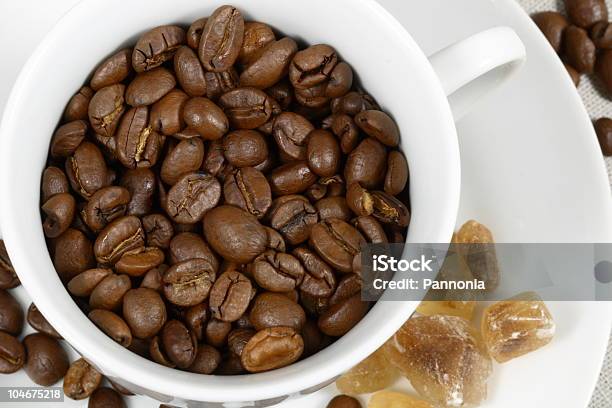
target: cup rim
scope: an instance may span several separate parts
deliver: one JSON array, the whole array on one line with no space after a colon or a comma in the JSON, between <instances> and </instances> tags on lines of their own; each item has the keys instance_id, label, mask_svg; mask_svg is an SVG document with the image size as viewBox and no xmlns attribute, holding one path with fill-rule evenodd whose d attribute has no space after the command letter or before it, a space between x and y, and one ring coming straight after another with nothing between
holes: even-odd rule
<instances>
[{"instance_id":1,"label":"cup rim","mask_svg":"<svg viewBox=\"0 0 612 408\"><path fill-rule=\"evenodd\" d=\"M38 256L46 257L46 263L52 262L45 246L40 254L26 247L17 217L12 216L20 204L0 199L0 226L16 270L29 271L19 275L25 288L37 302L40 310L70 344L78 350L90 361L113 379L121 379L144 390L178 397L186 400L220 402L238 402L270 399L297 393L331 379L345 371L366 357L395 332L414 310L418 302L378 302L354 329L327 348L304 360L270 372L226 377L188 373L168 368L143 358L122 347L101 333L76 306L68 295L51 297L44 293L45 289L35 282L35 275L30 272L37 266L32 261ZM439 216L440 223L427 231L432 242L448 242L452 233L459 204L460 172L458 146L452 114L441 86L425 55L402 25L375 0L352 0L352 6L366 8L374 21L385 26L389 33L401 38L403 46L401 53L411 54L411 59L420 61L423 76L429 79L429 91L439 99L437 116L444 123L453 157L449 157L448 172L450 191L446 192L448 212ZM0 185L10 191L14 181L10 164L14 157L10 150L10 135L16 134L21 111L27 102L24 98L29 83L38 76L37 71L48 56L47 49L57 42L71 22L89 15L88 8L95 0L83 0L62 17L38 46L25 65L13 87L0 127ZM373 315L385 316L385 322L377 327L374 336L371 325ZM90 348L94 346L100 356L93 358ZM338 353L346 348L350 348L352 353ZM35 212L34 217L39 224L39 214ZM369 334L369 340L363 341L363 336ZM408 241L414 241L409 234ZM84 320L83 326L77 323Z\"/></svg>"}]
</instances>

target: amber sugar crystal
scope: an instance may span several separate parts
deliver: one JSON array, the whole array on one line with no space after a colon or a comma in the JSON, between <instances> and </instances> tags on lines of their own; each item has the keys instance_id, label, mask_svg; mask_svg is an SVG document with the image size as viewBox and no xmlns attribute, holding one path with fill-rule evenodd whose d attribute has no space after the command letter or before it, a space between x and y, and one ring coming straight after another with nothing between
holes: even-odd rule
<instances>
[{"instance_id":1,"label":"amber sugar crystal","mask_svg":"<svg viewBox=\"0 0 612 408\"><path fill-rule=\"evenodd\" d=\"M453 235L452 242L456 244L457 251L463 256L474 278L484 281L487 291L493 291L498 287L500 279L500 272L495 248L493 235L489 229L484 225L474 220L470 220L463 224L459 231Z\"/></svg>"},{"instance_id":2,"label":"amber sugar crystal","mask_svg":"<svg viewBox=\"0 0 612 408\"><path fill-rule=\"evenodd\" d=\"M474 310L476 303L475 301L445 301L442 300L438 301L422 301L415 311L423 315L430 316L438 314L442 315L462 317L467 320L471 320L473 316Z\"/></svg>"},{"instance_id":3,"label":"amber sugar crystal","mask_svg":"<svg viewBox=\"0 0 612 408\"><path fill-rule=\"evenodd\" d=\"M370 399L368 404L368 408L433 408L430 404L424 401L403 393L391 391L382 391L374 394Z\"/></svg>"},{"instance_id":4,"label":"amber sugar crystal","mask_svg":"<svg viewBox=\"0 0 612 408\"><path fill-rule=\"evenodd\" d=\"M336 382L336 386L342 393L350 395L356 395L374 392L381 390L393 384L399 377L399 373L395 367L388 361L384 352L379 349L339 378Z\"/></svg>"}]
</instances>

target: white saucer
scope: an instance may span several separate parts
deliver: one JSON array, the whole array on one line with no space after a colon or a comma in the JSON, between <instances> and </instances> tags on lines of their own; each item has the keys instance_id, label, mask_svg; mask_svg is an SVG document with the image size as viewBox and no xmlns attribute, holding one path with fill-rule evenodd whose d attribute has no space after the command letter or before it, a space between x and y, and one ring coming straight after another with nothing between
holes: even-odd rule
<instances>
[{"instance_id":1,"label":"white saucer","mask_svg":"<svg viewBox=\"0 0 612 408\"><path fill-rule=\"evenodd\" d=\"M525 13L511 0L432 0L422 1L380 0L408 29L428 55L446 45L483 29L499 25L509 25L518 32L528 49L528 61L521 73L505 88L483 101L475 111L458 124L462 158L462 200L459 221L475 218L491 227L498 241L517 242L612 242L612 203L605 167L584 107L558 59ZM483 408L549 407L568 408L586 407L597 379L612 323L612 304L581 302L548 303L558 325L558 333L553 343L537 352L495 368L489 387L489 397ZM0 7L0 43L12 53L0 66L0 110L8 95L9 87L30 52L59 16L78 1L72 0L4 2ZM336 390L331 386L306 398L281 404L278 408L324 408ZM22 371L16 375L0 376L0 386L27 386L32 384ZM158 403L144 397L126 398L130 407L157 407ZM46 407L86 407L86 402L67 401L63 404L45 404ZM26 308L30 301L22 287L14 291ZM394 389L410 391L407 381L402 381ZM14 51L16 38L11 32L18 33L21 49ZM24 407L21 403L3 404L3 408Z\"/></svg>"}]
</instances>

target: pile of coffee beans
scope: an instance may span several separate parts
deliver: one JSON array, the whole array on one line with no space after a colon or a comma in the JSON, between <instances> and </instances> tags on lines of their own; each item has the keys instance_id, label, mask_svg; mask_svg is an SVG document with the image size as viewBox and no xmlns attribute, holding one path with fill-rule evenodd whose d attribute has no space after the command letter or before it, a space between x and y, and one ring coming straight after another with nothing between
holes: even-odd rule
<instances>
[{"instance_id":1,"label":"pile of coffee beans","mask_svg":"<svg viewBox=\"0 0 612 408\"><path fill-rule=\"evenodd\" d=\"M60 124L52 138L47 165L42 176L42 224L57 273L80 308L103 333L130 350L165 366L197 373L229 375L273 370L314 354L351 330L372 306L361 300L360 249L366 243L403 242L410 219L407 162L399 147L400 132L394 120L354 83L352 67L328 44L305 46L259 22L245 21L237 8L225 5L187 27L171 25L156 27L143 34L132 48L121 49L97 66L88 82L69 101ZM93 388L97 378L91 378L82 390ZM86 374L85 368L75 368L76 372Z\"/></svg>"},{"instance_id":2,"label":"pile of coffee beans","mask_svg":"<svg viewBox=\"0 0 612 408\"><path fill-rule=\"evenodd\" d=\"M534 21L564 62L565 66L575 85L579 86L582 74L594 74L608 98L612 97L612 24L608 19L608 11L605 0L564 0L567 17L557 11L548 11L536 13L532 17ZM602 118L595 122L595 128L602 151L605 156L612 156L612 120L608 118Z\"/></svg>"}]
</instances>

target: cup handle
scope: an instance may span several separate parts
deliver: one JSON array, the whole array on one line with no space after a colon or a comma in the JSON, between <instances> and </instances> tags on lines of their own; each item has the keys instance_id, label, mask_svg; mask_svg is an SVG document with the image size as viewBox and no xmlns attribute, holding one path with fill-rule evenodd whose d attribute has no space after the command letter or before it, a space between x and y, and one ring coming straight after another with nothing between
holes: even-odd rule
<instances>
[{"instance_id":1,"label":"cup handle","mask_svg":"<svg viewBox=\"0 0 612 408\"><path fill-rule=\"evenodd\" d=\"M449 46L433 54L429 59L439 79L448 98L456 122L470 111L476 101L498 87L516 73L526 60L526 51L524 45L514 30L508 27L496 27L481 32Z\"/></svg>"}]
</instances>

